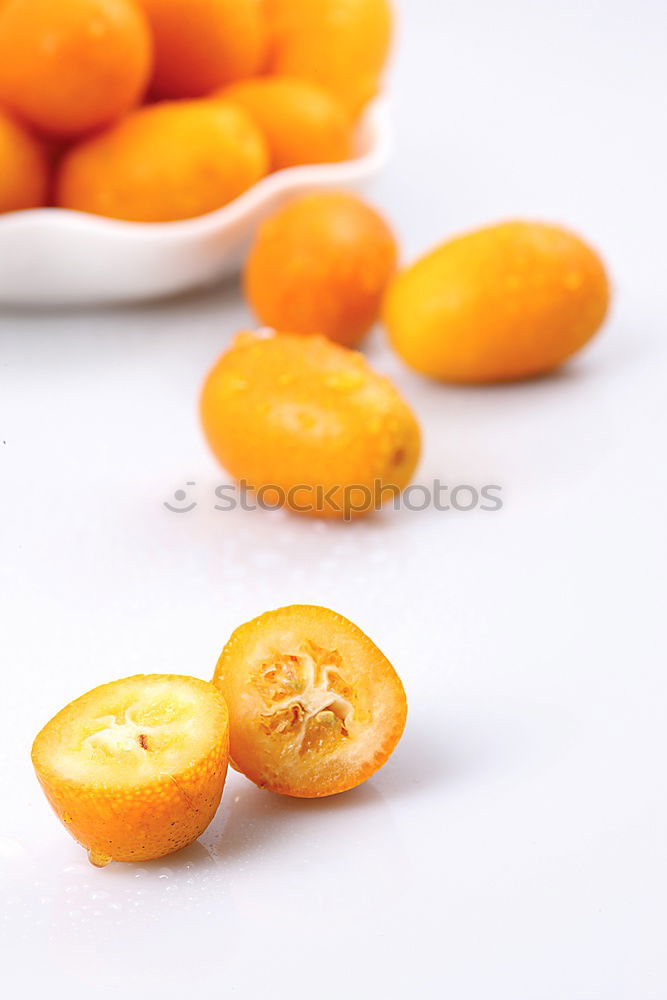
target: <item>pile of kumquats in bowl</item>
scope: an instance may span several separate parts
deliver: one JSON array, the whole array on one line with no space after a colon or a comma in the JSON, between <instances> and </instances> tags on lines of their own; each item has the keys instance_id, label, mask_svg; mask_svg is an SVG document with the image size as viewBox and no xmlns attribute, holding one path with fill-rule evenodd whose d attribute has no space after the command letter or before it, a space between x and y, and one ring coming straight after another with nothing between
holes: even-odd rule
<instances>
[{"instance_id":1,"label":"pile of kumquats in bowl","mask_svg":"<svg viewBox=\"0 0 667 1000\"><path fill-rule=\"evenodd\" d=\"M238 333L204 380L199 407L205 437L221 466L265 504L304 516L343 520L369 516L408 487L420 459L421 433L418 418L390 379L374 371L358 349L369 329L382 320L392 348L415 372L445 383L487 385L544 375L564 363L589 342L606 318L611 293L603 262L585 240L555 224L511 220L449 239L411 266L400 270L397 236L376 210L348 192L320 191L293 198L260 225L245 263L242 286L260 331ZM56 204L128 218L159 220L207 211L271 167L345 155L349 124L376 91L389 40L390 10L383 0L66 0L0 0L0 98L16 117L3 116L0 157L21 160L7 182L32 186L34 200L41 200L51 157ZM309 799L353 789L384 765L402 736L407 711L404 687L387 658L357 626L329 609L302 604L269 612L237 629L223 649L211 682L154 673L105 684L69 704L44 727L33 745L33 761L41 784L59 817L97 865L161 857L193 841L211 821L221 798L228 762L263 789ZM84 7L100 11L66 47L44 27L56 7L64 24L78 25ZM69 100L83 77L88 81L82 100ZM50 150L25 125L53 139ZM152 103L132 109L146 93Z\"/></svg>"},{"instance_id":2,"label":"pile of kumquats in bowl","mask_svg":"<svg viewBox=\"0 0 667 1000\"><path fill-rule=\"evenodd\" d=\"M326 0L37 0L0 0L0 213L52 206L146 224L194 218L224 206L272 172L297 165L341 162L352 158L354 126L369 101L377 94L391 38L391 12L386 0Z\"/></svg>"}]
</instances>

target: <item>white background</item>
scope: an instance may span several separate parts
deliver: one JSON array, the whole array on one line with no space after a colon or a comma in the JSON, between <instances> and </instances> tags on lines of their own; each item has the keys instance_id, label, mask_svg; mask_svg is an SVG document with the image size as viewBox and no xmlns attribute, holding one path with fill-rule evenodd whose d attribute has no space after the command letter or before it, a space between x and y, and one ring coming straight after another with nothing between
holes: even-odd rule
<instances>
[{"instance_id":1,"label":"white background","mask_svg":"<svg viewBox=\"0 0 667 1000\"><path fill-rule=\"evenodd\" d=\"M215 512L211 492L225 478L209 457L196 424L196 397L203 374L248 315L233 286L162 304L106 311L4 314L0 324L1 795L2 980L15 995L239 996L244 998L437 997L469 1000L665 1000L666 860L665 589L665 179L666 9L663 0L403 0L400 48L392 80L399 145L396 158L374 193L399 230L408 260L457 231L508 216L567 222L602 249L616 284L613 315L601 338L555 377L509 387L471 390L430 384L402 368L377 333L368 346L374 364L393 374L423 420L426 447L419 481L503 485L502 513L388 513L352 527L315 524L279 515ZM278 798L231 775L221 811L199 844L163 862L94 870L51 815L32 774L28 750L38 728L67 701L101 682L142 671L189 672L208 678L231 629L264 610L293 602L328 604L358 622L393 660L407 687L411 712L405 738L385 771L356 792L314 804ZM162 505L189 479L198 507L188 515L170 514Z\"/></svg>"}]
</instances>

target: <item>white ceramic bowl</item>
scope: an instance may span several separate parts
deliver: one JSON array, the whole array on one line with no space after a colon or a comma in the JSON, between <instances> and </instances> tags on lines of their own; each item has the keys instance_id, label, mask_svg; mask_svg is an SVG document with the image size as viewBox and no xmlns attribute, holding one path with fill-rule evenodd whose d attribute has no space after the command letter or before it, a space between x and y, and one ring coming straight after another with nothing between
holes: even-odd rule
<instances>
[{"instance_id":1,"label":"white ceramic bowl","mask_svg":"<svg viewBox=\"0 0 667 1000\"><path fill-rule=\"evenodd\" d=\"M189 220L158 224L125 222L54 208L37 209L0 216L0 304L14 305L84 304L136 300L174 294L237 272L259 222L286 200L313 189L334 188L362 192L387 162L391 149L391 131L385 101L380 99L370 106L358 128L355 159L341 163L295 167L272 174L220 210Z\"/></svg>"}]
</instances>

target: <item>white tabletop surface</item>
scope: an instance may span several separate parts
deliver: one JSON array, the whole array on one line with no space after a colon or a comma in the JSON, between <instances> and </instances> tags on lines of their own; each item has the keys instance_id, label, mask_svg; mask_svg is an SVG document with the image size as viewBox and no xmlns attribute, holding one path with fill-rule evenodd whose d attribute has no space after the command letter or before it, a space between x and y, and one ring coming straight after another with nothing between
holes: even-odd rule
<instances>
[{"instance_id":1,"label":"white tabletop surface","mask_svg":"<svg viewBox=\"0 0 667 1000\"><path fill-rule=\"evenodd\" d=\"M527 384L482 390L437 386L407 372L375 333L368 350L377 367L393 374L423 420L425 451L418 481L503 486L502 512L390 512L354 526L330 526L272 514L215 511L213 489L226 478L208 454L197 425L196 398L203 373L249 316L234 286L140 308L6 314L0 320L0 549L1 775L2 980L13 996L237 996L245 998L442 997L466 1000L664 1000L667 860L664 598L666 381L665 122L667 8L661 0L403 0L401 45L392 80L398 153L374 194L402 235L406 260L462 229L511 216L567 222L603 250L615 282L614 314L597 342L561 374ZM138 672L210 673L233 627L267 609L294 602L327 604L360 624L393 660L409 691L410 715L406 735L388 766L361 789L328 801L300 802L270 795L232 774L218 816L199 843L162 862L93 869L50 812L30 768L29 747L38 728L66 702L99 683ZM197 508L180 516L162 506L187 482Z\"/></svg>"}]
</instances>

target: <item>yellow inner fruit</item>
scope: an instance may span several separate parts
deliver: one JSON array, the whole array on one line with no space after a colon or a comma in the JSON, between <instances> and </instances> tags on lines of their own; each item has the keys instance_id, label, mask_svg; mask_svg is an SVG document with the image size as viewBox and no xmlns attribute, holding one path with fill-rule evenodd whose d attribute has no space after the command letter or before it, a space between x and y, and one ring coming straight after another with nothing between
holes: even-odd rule
<instances>
[{"instance_id":1,"label":"yellow inner fruit","mask_svg":"<svg viewBox=\"0 0 667 1000\"><path fill-rule=\"evenodd\" d=\"M263 701L265 708L260 717L260 729L268 736L282 738L301 756L313 751L325 753L332 752L354 735L355 723L359 722L360 708L358 695L354 687L345 677L345 669L340 654L335 650L327 650L310 641L306 641L298 648L285 653L274 653L258 667L252 678L253 685Z\"/></svg>"},{"instance_id":2,"label":"yellow inner fruit","mask_svg":"<svg viewBox=\"0 0 667 1000\"><path fill-rule=\"evenodd\" d=\"M120 782L128 784L138 784L186 769L200 754L206 754L216 739L216 720L212 716L211 707L205 695L176 681L157 680L142 686L130 681L118 691L101 693L60 726L52 751L52 763L64 778L92 783Z\"/></svg>"},{"instance_id":3,"label":"yellow inner fruit","mask_svg":"<svg viewBox=\"0 0 667 1000\"><path fill-rule=\"evenodd\" d=\"M159 751L172 744L174 736L172 723L166 720L152 724L141 718L137 718L132 714L138 707L133 705L118 716L113 715L100 718L94 721L104 727L84 739L83 748L89 750L92 759L100 759L100 754L117 755L121 753L133 754L137 759L141 759L144 753ZM182 740L183 734L182 730L175 735ZM139 709L137 714L143 715Z\"/></svg>"}]
</instances>

